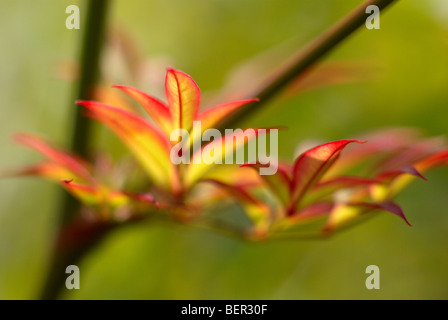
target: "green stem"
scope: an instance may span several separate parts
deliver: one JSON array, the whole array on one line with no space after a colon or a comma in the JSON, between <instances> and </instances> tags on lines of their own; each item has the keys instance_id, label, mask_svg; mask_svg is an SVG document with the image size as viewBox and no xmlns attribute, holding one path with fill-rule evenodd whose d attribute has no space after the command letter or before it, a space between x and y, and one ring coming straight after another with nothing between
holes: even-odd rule
<instances>
[{"instance_id":1,"label":"green stem","mask_svg":"<svg viewBox=\"0 0 448 320\"><path fill-rule=\"evenodd\" d=\"M322 34L316 38L291 58L289 62L270 77L268 82L264 83L260 88L242 98L251 98L256 97L261 100L259 102L249 104L229 118L222 124L221 128L231 127L235 127L255 112L260 111L262 107L291 83L299 75L306 71L323 57L360 27L364 26L368 15L365 11L369 5L376 5L381 11L397 0L369 0L362 4Z\"/></svg>"},{"instance_id":2,"label":"green stem","mask_svg":"<svg viewBox=\"0 0 448 320\"><path fill-rule=\"evenodd\" d=\"M100 61L101 51L104 40L107 14L110 0L89 0L89 5L85 28L83 44L80 63L81 71L81 75L79 84L76 95L76 99L91 99L93 86L98 83L100 75ZM92 121L81 113L82 109L77 106L75 109L75 121L72 139L72 143L71 147L73 152L82 157L88 157L89 145L88 143L91 137L92 125Z\"/></svg>"},{"instance_id":3,"label":"green stem","mask_svg":"<svg viewBox=\"0 0 448 320\"><path fill-rule=\"evenodd\" d=\"M93 98L92 91L94 85L98 83L100 71L100 61L101 49L103 44L106 24L107 13L110 1L108 0L96 0L94 1L88 1L88 6L85 26L84 27L84 35L80 61L80 79L76 93L75 99L72 99L70 104L74 111L74 126L72 130L71 144L70 148L72 152L84 158L89 158L89 151L93 122L82 114L82 108L73 104L74 100L88 100ZM65 225L79 210L80 206L79 202L66 193L63 200L63 206L61 223Z\"/></svg>"},{"instance_id":4,"label":"green stem","mask_svg":"<svg viewBox=\"0 0 448 320\"><path fill-rule=\"evenodd\" d=\"M99 70L101 50L103 44L108 8L110 4L110 0L87 0L87 13L85 17L86 21L83 27L84 31L80 60L80 79L76 93L76 98L72 99L70 104L71 108L75 107L74 122L73 132L71 140L71 151L84 158L88 158L89 142L91 139L92 125L92 121L82 115L82 109L74 106L73 101L76 99L92 99L92 89L99 79ZM41 297L44 299L55 299L64 283L65 269L69 264L75 264L86 248L78 248L72 252L64 253L60 252L57 248L54 248L50 267ZM80 211L80 203L73 198L68 193L64 192L62 199L62 206L60 214L57 218L58 220L58 237L60 237L66 225Z\"/></svg>"},{"instance_id":5,"label":"green stem","mask_svg":"<svg viewBox=\"0 0 448 320\"><path fill-rule=\"evenodd\" d=\"M40 298L44 300L52 300L56 299L63 288L66 280L69 275L64 272L69 265L75 265L79 266L79 262L87 253L92 251L101 241L107 234L117 227L117 224L112 223L85 221L80 219L77 221L73 221L62 229L61 229L53 250L53 259L49 267L46 281Z\"/></svg>"}]
</instances>

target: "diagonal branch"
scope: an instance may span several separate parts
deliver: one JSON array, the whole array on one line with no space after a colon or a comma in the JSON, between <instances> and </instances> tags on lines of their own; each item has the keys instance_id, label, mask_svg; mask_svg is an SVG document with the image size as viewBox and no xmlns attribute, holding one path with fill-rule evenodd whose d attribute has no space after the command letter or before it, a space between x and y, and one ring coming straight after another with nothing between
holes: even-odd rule
<instances>
[{"instance_id":1,"label":"diagonal branch","mask_svg":"<svg viewBox=\"0 0 448 320\"><path fill-rule=\"evenodd\" d=\"M359 6L329 29L316 38L291 58L288 63L279 69L259 88L242 98L252 97L260 98L260 102L248 104L242 108L231 117L221 124L221 128L235 127L255 112L260 110L272 98L279 93L291 83L297 76L306 71L328 53L359 28L365 25L366 17L367 19L366 8L370 5L376 5L381 11L397 0L368 0Z\"/></svg>"}]
</instances>

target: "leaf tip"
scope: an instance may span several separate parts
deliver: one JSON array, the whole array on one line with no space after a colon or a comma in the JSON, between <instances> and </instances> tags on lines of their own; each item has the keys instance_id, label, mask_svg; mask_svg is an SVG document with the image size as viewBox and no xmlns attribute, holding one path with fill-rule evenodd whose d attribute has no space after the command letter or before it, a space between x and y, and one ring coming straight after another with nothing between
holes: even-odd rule
<instances>
[{"instance_id":1,"label":"leaf tip","mask_svg":"<svg viewBox=\"0 0 448 320\"><path fill-rule=\"evenodd\" d=\"M77 100L76 99L75 104L87 107L91 105L92 103L91 101L85 100Z\"/></svg>"},{"instance_id":2,"label":"leaf tip","mask_svg":"<svg viewBox=\"0 0 448 320\"><path fill-rule=\"evenodd\" d=\"M177 72L177 70L170 66L168 66L167 69L167 73L173 73Z\"/></svg>"}]
</instances>

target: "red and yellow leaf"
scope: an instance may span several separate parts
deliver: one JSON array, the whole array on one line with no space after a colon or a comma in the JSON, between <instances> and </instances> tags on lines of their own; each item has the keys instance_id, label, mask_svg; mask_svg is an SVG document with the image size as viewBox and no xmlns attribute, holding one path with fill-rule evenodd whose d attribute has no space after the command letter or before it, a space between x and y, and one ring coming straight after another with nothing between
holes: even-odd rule
<instances>
[{"instance_id":1,"label":"red and yellow leaf","mask_svg":"<svg viewBox=\"0 0 448 320\"><path fill-rule=\"evenodd\" d=\"M114 86L114 88L118 88L137 101L145 110L151 117L163 130L167 135L170 135L173 128L172 121L169 109L164 103L140 90L129 86L119 85Z\"/></svg>"},{"instance_id":2,"label":"red and yellow leaf","mask_svg":"<svg viewBox=\"0 0 448 320\"><path fill-rule=\"evenodd\" d=\"M124 110L100 103L92 101L78 101L77 103L86 107L90 111L90 115L105 124L119 136L140 162L148 174L159 187L166 189L177 190L179 186L178 182L177 173L171 162L170 157L171 144L163 133L154 125L148 121Z\"/></svg>"},{"instance_id":3,"label":"red and yellow leaf","mask_svg":"<svg viewBox=\"0 0 448 320\"><path fill-rule=\"evenodd\" d=\"M100 189L95 187L90 186L73 182L70 180L62 180L62 186L75 197L85 204L91 206L95 206L100 204L104 202L104 196Z\"/></svg>"},{"instance_id":4,"label":"red and yellow leaf","mask_svg":"<svg viewBox=\"0 0 448 320\"><path fill-rule=\"evenodd\" d=\"M225 163L226 156L228 157L231 153L235 154L239 149L244 147L248 142L256 138L261 133L260 129L246 129L244 130L235 130L232 134L228 134L212 141L205 145L200 149L193 153L190 163L187 168L184 178L184 184L187 186L191 186L200 179L204 177L205 174L217 164ZM266 132L270 129L262 129Z\"/></svg>"},{"instance_id":5,"label":"red and yellow leaf","mask_svg":"<svg viewBox=\"0 0 448 320\"><path fill-rule=\"evenodd\" d=\"M100 101L103 103L117 107L138 115L142 114L139 109L138 109L131 103L115 90L109 87L108 88L100 87L95 87L93 91L93 100Z\"/></svg>"},{"instance_id":6,"label":"red and yellow leaf","mask_svg":"<svg viewBox=\"0 0 448 320\"><path fill-rule=\"evenodd\" d=\"M39 176L47 179L53 181L58 182L64 180L75 179L79 181L85 181L80 178L71 171L64 167L60 165L53 162L43 162L34 165L19 169L15 170L11 170L3 174L2 173L2 177L27 176Z\"/></svg>"},{"instance_id":7,"label":"red and yellow leaf","mask_svg":"<svg viewBox=\"0 0 448 320\"><path fill-rule=\"evenodd\" d=\"M201 126L201 130L192 130L192 134L189 139L189 145L191 146L196 141L200 141L203 133L208 129L212 128L226 117L236 110L245 105L252 102L258 101L258 99L250 99L244 100L236 101L216 106L199 113L195 119L195 121L199 121Z\"/></svg>"},{"instance_id":8,"label":"red and yellow leaf","mask_svg":"<svg viewBox=\"0 0 448 320\"><path fill-rule=\"evenodd\" d=\"M166 75L165 88L169 110L172 120L173 129L181 128L189 131L192 127L193 120L196 118L199 108L200 102L200 91L197 85L191 77L180 71L169 68Z\"/></svg>"},{"instance_id":9,"label":"red and yellow leaf","mask_svg":"<svg viewBox=\"0 0 448 320\"><path fill-rule=\"evenodd\" d=\"M83 203L92 207L96 207L100 210L109 214L118 208L131 205L138 203L150 203L157 207L159 206L152 195L148 193L144 194L137 194L119 191L114 191L104 185L98 183L94 186L86 185L73 182L70 180L63 180L62 183L63 187L75 197L79 199Z\"/></svg>"},{"instance_id":10,"label":"red and yellow leaf","mask_svg":"<svg viewBox=\"0 0 448 320\"><path fill-rule=\"evenodd\" d=\"M201 126L202 132L210 128L212 128L222 120L236 110L249 103L260 101L257 99L250 99L244 100L236 101L216 106L212 108L205 110L199 114L195 120L201 121Z\"/></svg>"}]
</instances>

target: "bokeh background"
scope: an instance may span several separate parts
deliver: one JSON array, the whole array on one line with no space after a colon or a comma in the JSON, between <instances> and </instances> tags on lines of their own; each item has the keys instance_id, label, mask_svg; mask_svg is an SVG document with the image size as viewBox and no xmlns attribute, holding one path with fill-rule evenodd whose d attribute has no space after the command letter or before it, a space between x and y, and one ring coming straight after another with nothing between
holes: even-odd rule
<instances>
[{"instance_id":1,"label":"bokeh background","mask_svg":"<svg viewBox=\"0 0 448 320\"><path fill-rule=\"evenodd\" d=\"M380 214L375 218L326 240L276 242L256 244L245 243L203 230L164 222L149 222L124 228L112 234L80 264L81 290L67 291L62 298L75 299L415 299L448 299L448 169L438 169L426 175L429 181L415 181L398 199L414 227L410 228L391 214ZM448 113L448 3L444 0L400 1L382 14L380 31L362 28L326 57L325 61L351 61L365 66L373 76L366 80L316 89L288 99L277 99L248 121L247 125L283 125L290 129L280 134L280 156L290 160L299 142L309 139L330 140L356 137L362 132L381 127L406 126L421 128L426 136L447 134ZM161 90L155 80L168 64L191 75L204 93L212 94L224 86L231 71L237 66L267 50L283 43L286 53L297 50L361 2L356 0L335 1L259 0L114 0L109 19L111 31L124 32L135 40L153 71L139 87L145 90ZM81 1L28 0L24 1L4 1L0 13L0 169L32 163L39 159L38 155L13 143L10 138L16 132L31 132L45 135L61 145L67 145L74 107L73 82L64 77L63 66L77 59L82 31L65 29L66 5L79 4L82 19L85 3ZM48 265L60 193L59 187L37 178L0 179L0 299L29 299L37 297ZM381 269L381 290L367 290L365 268L373 263Z\"/></svg>"}]
</instances>

